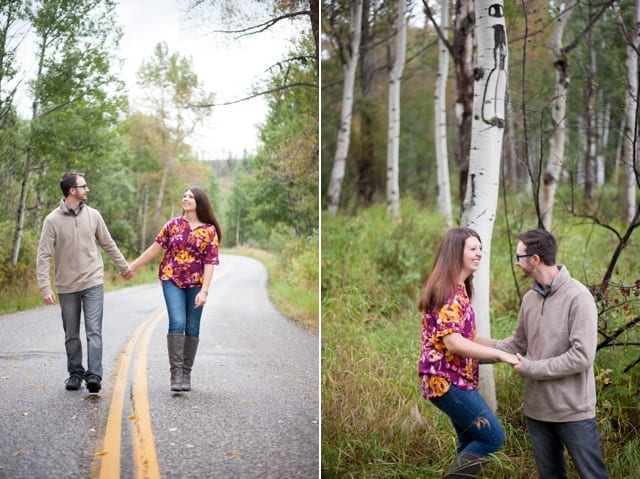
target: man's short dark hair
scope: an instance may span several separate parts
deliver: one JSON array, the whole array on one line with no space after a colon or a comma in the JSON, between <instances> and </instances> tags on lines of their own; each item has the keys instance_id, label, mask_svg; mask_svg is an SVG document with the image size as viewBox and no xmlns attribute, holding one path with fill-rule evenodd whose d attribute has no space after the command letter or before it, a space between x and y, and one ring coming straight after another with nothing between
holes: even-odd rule
<instances>
[{"instance_id":1,"label":"man's short dark hair","mask_svg":"<svg viewBox=\"0 0 640 479\"><path fill-rule=\"evenodd\" d=\"M525 245L526 249L526 254L539 256L543 263L550 266L556 263L557 244L555 238L547 231L543 229L533 229L519 235L517 239Z\"/></svg>"},{"instance_id":2,"label":"man's short dark hair","mask_svg":"<svg viewBox=\"0 0 640 479\"><path fill-rule=\"evenodd\" d=\"M78 172L69 172L62 176L60 183L61 189L65 198L69 195L69 190L77 185L77 177L84 177L84 173Z\"/></svg>"}]
</instances>

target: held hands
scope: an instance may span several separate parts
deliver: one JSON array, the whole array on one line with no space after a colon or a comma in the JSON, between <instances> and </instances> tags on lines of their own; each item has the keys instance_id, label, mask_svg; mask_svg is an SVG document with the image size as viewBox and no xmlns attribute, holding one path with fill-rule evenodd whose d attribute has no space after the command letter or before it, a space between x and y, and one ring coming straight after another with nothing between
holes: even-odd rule
<instances>
[{"instance_id":1,"label":"held hands","mask_svg":"<svg viewBox=\"0 0 640 479\"><path fill-rule=\"evenodd\" d=\"M516 357L518 360L518 364L514 365L513 366L515 371L520 375L522 363L524 359L523 356L518 353L517 352Z\"/></svg>"},{"instance_id":2,"label":"held hands","mask_svg":"<svg viewBox=\"0 0 640 479\"><path fill-rule=\"evenodd\" d=\"M134 272L131 268L127 273L123 274L122 275L123 279L127 281L131 280L134 276L135 273Z\"/></svg>"},{"instance_id":3,"label":"held hands","mask_svg":"<svg viewBox=\"0 0 640 479\"><path fill-rule=\"evenodd\" d=\"M514 355L510 353L504 352L500 356L500 361L510 364L517 373L520 374L522 364L523 359L524 360L523 356L518 353Z\"/></svg>"}]
</instances>

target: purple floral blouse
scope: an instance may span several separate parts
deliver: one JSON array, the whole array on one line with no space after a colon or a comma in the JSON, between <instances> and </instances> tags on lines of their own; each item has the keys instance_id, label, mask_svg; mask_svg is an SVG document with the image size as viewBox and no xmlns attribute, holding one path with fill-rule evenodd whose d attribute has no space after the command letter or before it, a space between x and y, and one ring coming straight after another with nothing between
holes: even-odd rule
<instances>
[{"instance_id":1,"label":"purple floral blouse","mask_svg":"<svg viewBox=\"0 0 640 479\"><path fill-rule=\"evenodd\" d=\"M430 311L423 314L421 351L418 363L418 370L423 397L427 399L443 396L449 390L451 383L463 390L476 389L478 384L478 360L469 357L457 355L448 351L443 341L444 336L453 333L460 333L463 337L475 341L477 334L475 319L475 314L469 299L464 285L460 285L457 290L455 296L442 306L439 311Z\"/></svg>"},{"instance_id":2,"label":"purple floral blouse","mask_svg":"<svg viewBox=\"0 0 640 479\"><path fill-rule=\"evenodd\" d=\"M218 237L214 226L208 224L202 225L192 230L188 221L181 216L170 219L165 225L155 239L166 251L159 268L159 280L172 280L180 288L196 287L202 285L204 268L205 264L219 265L218 250Z\"/></svg>"}]
</instances>

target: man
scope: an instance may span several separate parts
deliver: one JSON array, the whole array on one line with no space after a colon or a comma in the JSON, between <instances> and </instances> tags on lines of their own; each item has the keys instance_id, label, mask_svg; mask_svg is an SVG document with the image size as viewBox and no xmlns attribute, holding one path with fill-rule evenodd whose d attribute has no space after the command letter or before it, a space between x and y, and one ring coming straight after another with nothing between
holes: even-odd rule
<instances>
[{"instance_id":1,"label":"man","mask_svg":"<svg viewBox=\"0 0 640 479\"><path fill-rule=\"evenodd\" d=\"M125 259L110 234L100 213L85 204L89 190L83 174L74 172L63 175L60 184L64 197L59 206L45 218L37 253L37 281L44 303L54 305L56 301L50 282L50 260L55 259L55 282L61 309L69 376L65 383L67 390L78 390L84 378L89 393L98 393L101 388L102 372L102 325L104 294L103 286L104 266L98 245L109 255L125 279L130 279L133 275ZM82 365L82 346L80 338L80 323L81 311L83 309L87 344L87 370Z\"/></svg>"},{"instance_id":2,"label":"man","mask_svg":"<svg viewBox=\"0 0 640 479\"><path fill-rule=\"evenodd\" d=\"M594 299L586 287L571 277L565 265L555 265L557 248L555 238L545 230L537 229L519 235L516 251L516 265L521 269L524 276L532 279L532 288L523 298L515 331L512 337L494 343L497 348L517 355L521 362L513 367L524 377L524 412L539 476L544 479L567 478L563 447L567 449L582 479L596 479L608 477L602 458L595 414L596 401L595 382L593 366L597 340L597 309Z\"/></svg>"}]
</instances>

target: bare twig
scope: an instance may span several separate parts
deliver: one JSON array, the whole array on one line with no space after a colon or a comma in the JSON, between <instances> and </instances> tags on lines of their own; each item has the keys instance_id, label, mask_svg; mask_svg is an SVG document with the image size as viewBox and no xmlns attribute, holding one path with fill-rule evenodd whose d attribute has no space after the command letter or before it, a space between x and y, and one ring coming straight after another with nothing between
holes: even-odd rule
<instances>
[{"instance_id":1,"label":"bare twig","mask_svg":"<svg viewBox=\"0 0 640 479\"><path fill-rule=\"evenodd\" d=\"M243 98L226 102L218 103L212 103L208 104L204 103L192 105L189 106L199 108L210 108L214 107L231 105L240 103L246 101L250 100L257 97L274 93L292 88L299 87L303 87L318 88L318 83L298 82L284 85L274 88L258 92Z\"/></svg>"},{"instance_id":2,"label":"bare twig","mask_svg":"<svg viewBox=\"0 0 640 479\"><path fill-rule=\"evenodd\" d=\"M236 30L213 30L212 33L235 34L239 34L237 38L257 34L265 31L281 21L301 16L309 16L312 12L308 10L287 13L270 19L259 24Z\"/></svg>"}]
</instances>

